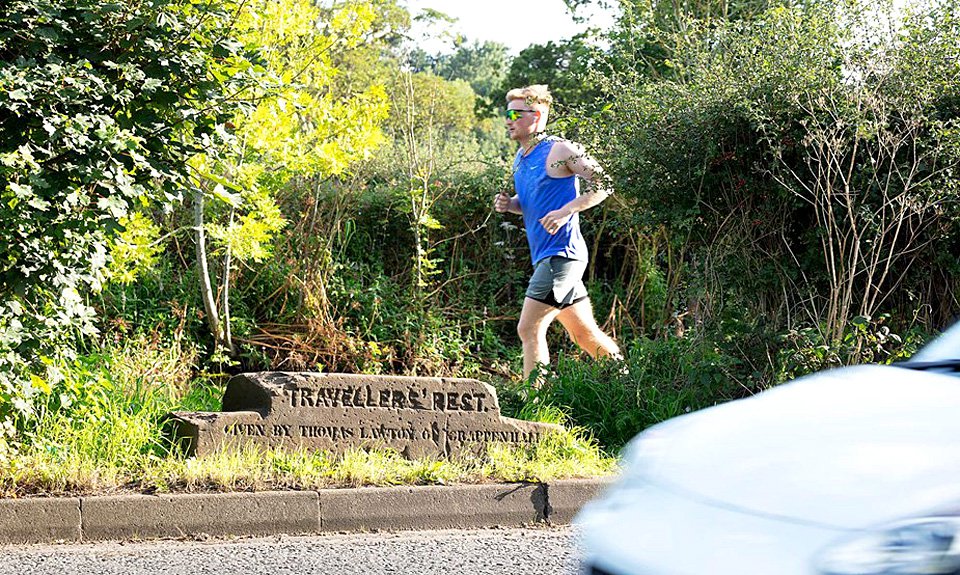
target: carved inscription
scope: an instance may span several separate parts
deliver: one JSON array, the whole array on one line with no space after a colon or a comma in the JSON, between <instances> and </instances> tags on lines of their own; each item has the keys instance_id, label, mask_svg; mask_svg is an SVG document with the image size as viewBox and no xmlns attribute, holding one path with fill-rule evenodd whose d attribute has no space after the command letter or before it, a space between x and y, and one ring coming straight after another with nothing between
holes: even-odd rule
<instances>
[{"instance_id":1,"label":"carved inscription","mask_svg":"<svg viewBox=\"0 0 960 575\"><path fill-rule=\"evenodd\" d=\"M559 427L501 417L495 389L476 380L328 374L266 372L235 376L228 384L221 413L174 413L180 436L188 441L188 449L194 453L247 444L278 448L309 448L338 451L367 446L387 446L413 458L430 455L448 456L463 452L481 453L487 443L498 442L520 445L533 443Z\"/></svg>"},{"instance_id":2,"label":"carved inscription","mask_svg":"<svg viewBox=\"0 0 960 575\"><path fill-rule=\"evenodd\" d=\"M402 440L437 440L439 435L434 429L399 428L382 425L376 426L347 427L337 426L271 424L273 425L253 424L228 424L222 430L228 436L296 438L342 440L343 439ZM459 430L447 430L445 435L449 440L462 442L534 443L540 438L541 434L534 432L482 430Z\"/></svg>"},{"instance_id":3,"label":"carved inscription","mask_svg":"<svg viewBox=\"0 0 960 575\"><path fill-rule=\"evenodd\" d=\"M228 435L254 437L267 437L267 426L263 424L235 424L226 427L225 431Z\"/></svg>"},{"instance_id":4,"label":"carved inscription","mask_svg":"<svg viewBox=\"0 0 960 575\"><path fill-rule=\"evenodd\" d=\"M328 438L334 440L355 438L355 429L347 427L308 425L299 425L300 437L311 438Z\"/></svg>"},{"instance_id":5,"label":"carved inscription","mask_svg":"<svg viewBox=\"0 0 960 575\"><path fill-rule=\"evenodd\" d=\"M303 387L283 390L291 408L345 408L364 409L375 408L408 409L418 411L449 411L486 412L490 409L485 404L487 394L476 392L429 392L425 389L409 389L405 390L375 389L371 386L361 387L327 388L316 389Z\"/></svg>"}]
</instances>

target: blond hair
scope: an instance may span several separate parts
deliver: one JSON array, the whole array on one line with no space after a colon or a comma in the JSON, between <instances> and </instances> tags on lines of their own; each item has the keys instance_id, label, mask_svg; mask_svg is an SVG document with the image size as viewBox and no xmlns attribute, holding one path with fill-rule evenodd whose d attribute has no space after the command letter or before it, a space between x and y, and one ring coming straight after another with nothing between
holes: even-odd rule
<instances>
[{"instance_id":1,"label":"blond hair","mask_svg":"<svg viewBox=\"0 0 960 575\"><path fill-rule=\"evenodd\" d=\"M521 99L528 105L541 104L546 107L549 108L553 101L553 97L550 93L547 85L532 85L521 88L516 88L507 92L506 97L507 103L514 100Z\"/></svg>"}]
</instances>

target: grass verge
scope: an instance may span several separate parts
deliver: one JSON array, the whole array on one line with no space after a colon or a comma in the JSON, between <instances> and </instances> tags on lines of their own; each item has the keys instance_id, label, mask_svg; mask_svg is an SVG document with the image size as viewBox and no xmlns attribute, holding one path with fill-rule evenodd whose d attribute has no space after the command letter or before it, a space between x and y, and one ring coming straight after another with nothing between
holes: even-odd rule
<instances>
[{"instance_id":1,"label":"grass verge","mask_svg":"<svg viewBox=\"0 0 960 575\"><path fill-rule=\"evenodd\" d=\"M415 485L496 482L539 481L609 475L616 471L617 460L605 454L590 434L582 428L569 428L522 447L491 443L481 455L451 459L429 458L409 460L392 450L356 449L337 455L324 451L241 449L188 458L167 446L161 431L166 414L179 409L218 411L222 387L218 379L204 379L187 386L179 379L174 387L157 367L156 357L132 346L62 367L63 383L50 396L69 390L72 398L66 404L60 399L42 412L30 429L22 431L15 450L0 456L0 497L19 497L33 495L84 495L129 492L147 493L309 489L373 485ZM562 413L552 409L535 409L526 414L528 419L562 424ZM132 357L141 357L147 365L139 365Z\"/></svg>"},{"instance_id":2,"label":"grass verge","mask_svg":"<svg viewBox=\"0 0 960 575\"><path fill-rule=\"evenodd\" d=\"M112 494L126 492L148 493L238 491L400 485L417 485L496 482L543 481L569 478L605 476L616 472L617 460L604 454L595 443L577 429L549 435L537 443L525 447L491 444L481 456L451 459L429 458L408 460L395 451L356 449L337 455L322 451L241 449L188 458L172 454L158 455L149 452L127 459L99 459L73 445L59 444L56 449L31 448L0 462L0 496Z\"/></svg>"}]
</instances>

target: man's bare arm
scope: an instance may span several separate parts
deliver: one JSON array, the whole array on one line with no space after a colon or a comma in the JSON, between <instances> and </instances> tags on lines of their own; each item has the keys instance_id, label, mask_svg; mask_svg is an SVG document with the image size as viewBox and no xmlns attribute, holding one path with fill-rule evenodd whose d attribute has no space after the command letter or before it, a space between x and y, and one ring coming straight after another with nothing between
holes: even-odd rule
<instances>
[{"instance_id":1,"label":"man's bare arm","mask_svg":"<svg viewBox=\"0 0 960 575\"><path fill-rule=\"evenodd\" d=\"M554 234L576 213L589 209L603 202L612 192L612 188L609 183L609 179L598 162L584 152L583 148L577 144L564 142L559 150L563 159L556 163L581 179L582 185L581 195L569 202L559 209L549 212L539 221L549 233Z\"/></svg>"}]
</instances>

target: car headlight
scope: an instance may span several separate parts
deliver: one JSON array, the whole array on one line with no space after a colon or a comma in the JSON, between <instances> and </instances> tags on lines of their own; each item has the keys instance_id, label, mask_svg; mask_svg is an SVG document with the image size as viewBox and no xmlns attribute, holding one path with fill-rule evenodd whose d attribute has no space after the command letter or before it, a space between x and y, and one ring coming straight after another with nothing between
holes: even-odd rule
<instances>
[{"instance_id":1,"label":"car headlight","mask_svg":"<svg viewBox=\"0 0 960 575\"><path fill-rule=\"evenodd\" d=\"M884 528L862 534L842 542L825 550L818 560L819 573L823 575L954 575L960 573L960 517L928 517L898 523Z\"/></svg>"}]
</instances>

